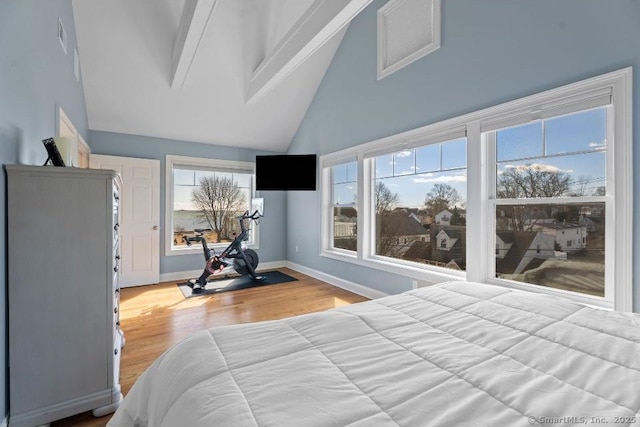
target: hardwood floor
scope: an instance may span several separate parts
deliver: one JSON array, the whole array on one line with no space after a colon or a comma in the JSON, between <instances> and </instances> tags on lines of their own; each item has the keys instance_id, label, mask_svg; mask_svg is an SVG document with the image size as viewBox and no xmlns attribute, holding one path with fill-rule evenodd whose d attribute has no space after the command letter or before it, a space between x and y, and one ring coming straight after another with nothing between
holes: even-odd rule
<instances>
[{"instance_id":1,"label":"hardwood floor","mask_svg":"<svg viewBox=\"0 0 640 427\"><path fill-rule=\"evenodd\" d=\"M122 328L125 334L126 344L122 351L121 374L121 385L125 396L138 377L157 357L170 347L196 331L217 326L277 319L324 310L367 300L362 297L289 269L284 268L279 270L298 279L298 281L185 299L174 281L156 285L122 289L120 309ZM94 418L89 412L52 423L51 426L104 427L111 416Z\"/></svg>"}]
</instances>

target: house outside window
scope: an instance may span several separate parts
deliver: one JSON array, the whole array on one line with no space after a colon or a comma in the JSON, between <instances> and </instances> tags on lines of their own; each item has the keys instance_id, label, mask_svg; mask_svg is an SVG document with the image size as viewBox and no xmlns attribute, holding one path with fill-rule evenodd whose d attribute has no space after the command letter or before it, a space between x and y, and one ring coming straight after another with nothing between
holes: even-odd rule
<instances>
[{"instance_id":1,"label":"house outside window","mask_svg":"<svg viewBox=\"0 0 640 427\"><path fill-rule=\"evenodd\" d=\"M207 229L202 233L210 247L226 247L234 237L234 233L240 233L240 226L236 217L251 209L251 201L254 195L254 163L185 157L181 156L167 156L166 166L167 190L165 216L166 255L201 253L202 247L188 247L183 238L195 236L199 230ZM254 246L258 243L255 227L250 234L249 244Z\"/></svg>"},{"instance_id":2,"label":"house outside window","mask_svg":"<svg viewBox=\"0 0 640 427\"><path fill-rule=\"evenodd\" d=\"M561 296L602 307L630 311L632 306L632 233L633 211L631 83L632 71L628 68L357 146L320 157L326 171L337 159L356 158L358 171L358 248L350 259L332 249L327 237L333 234L330 180L321 185L323 205L327 208L322 230L323 242L321 255L434 283L459 278ZM429 229L429 235L415 237L418 231L398 233L388 240L392 215L421 219L415 223ZM463 195L457 202L437 208L435 187L446 182ZM568 277L577 278L579 287L566 286ZM421 189L422 197L410 196L415 189ZM434 252L448 258L427 257ZM456 152L465 153L463 164ZM403 248L405 240L415 247Z\"/></svg>"}]
</instances>

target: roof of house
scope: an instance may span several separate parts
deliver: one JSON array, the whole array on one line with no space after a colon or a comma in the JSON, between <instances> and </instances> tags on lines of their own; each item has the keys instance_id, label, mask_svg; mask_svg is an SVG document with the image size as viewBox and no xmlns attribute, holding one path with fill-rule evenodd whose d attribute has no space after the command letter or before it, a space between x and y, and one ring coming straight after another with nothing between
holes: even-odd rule
<instances>
[{"instance_id":1,"label":"roof of house","mask_svg":"<svg viewBox=\"0 0 640 427\"><path fill-rule=\"evenodd\" d=\"M425 235L429 234L429 230L423 226L411 216L406 213L400 212L390 212L382 215L382 219L386 224L386 226L393 230L394 233L399 236L404 236Z\"/></svg>"},{"instance_id":2,"label":"roof of house","mask_svg":"<svg viewBox=\"0 0 640 427\"><path fill-rule=\"evenodd\" d=\"M403 255L404 259L416 260L431 259L431 243L423 241L414 241L409 248Z\"/></svg>"},{"instance_id":3,"label":"roof of house","mask_svg":"<svg viewBox=\"0 0 640 427\"><path fill-rule=\"evenodd\" d=\"M512 274L517 268L522 260L530 249L534 240L539 233L535 231L521 231L510 230L506 231L497 231L496 234L504 243L513 243L503 258L496 258L496 271L500 273Z\"/></svg>"},{"instance_id":4,"label":"roof of house","mask_svg":"<svg viewBox=\"0 0 640 427\"><path fill-rule=\"evenodd\" d=\"M458 239L461 237L461 233L459 229L454 228L447 226L445 226L441 228L441 229L436 235L440 233L440 231L444 231L447 235L449 238L454 239L452 238Z\"/></svg>"}]
</instances>

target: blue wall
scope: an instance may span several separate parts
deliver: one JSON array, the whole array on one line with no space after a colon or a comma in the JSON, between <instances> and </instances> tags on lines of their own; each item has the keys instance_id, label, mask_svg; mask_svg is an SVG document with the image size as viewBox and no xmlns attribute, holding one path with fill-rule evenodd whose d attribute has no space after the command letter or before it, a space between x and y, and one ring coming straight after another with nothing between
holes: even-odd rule
<instances>
[{"instance_id":1,"label":"blue wall","mask_svg":"<svg viewBox=\"0 0 640 427\"><path fill-rule=\"evenodd\" d=\"M386 1L374 0L351 24L291 146L290 153L314 152L324 154L384 137L629 66L634 66L634 117L638 117L640 94L640 48L640 2L633 0L442 0L442 41L440 49L379 81L376 75L376 12ZM410 288L411 280L320 257L319 229L302 226L309 221L318 224L320 202L317 194L289 193L288 198L288 260L390 293L396 293ZM635 310L640 312L640 267L634 268ZM635 169L634 180L635 188L640 188L640 150L634 150ZM640 213L636 207L634 217L634 243L640 238ZM640 129L637 119L634 123L634 147L639 141ZM640 266L640 253L635 250L634 265Z\"/></svg>"},{"instance_id":2,"label":"blue wall","mask_svg":"<svg viewBox=\"0 0 640 427\"><path fill-rule=\"evenodd\" d=\"M46 2L35 0L1 0L0 5L0 164L42 164L47 156L40 140L56 135L57 126L57 107L61 106L82 135L86 138L87 120L84 95L81 82L77 81L73 72L73 51L76 44L76 38L71 0L51 0ZM5 244L0 245L0 276L6 284L6 219L0 222L0 238ZM0 368L0 421L8 411L7 379L5 370ZM6 286L0 286L0 342L6 342ZM68 38L66 55L57 39L58 16L62 19ZM0 211L5 212L6 185L4 170L0 175ZM6 366L6 352L0 352L0 366Z\"/></svg>"},{"instance_id":3,"label":"blue wall","mask_svg":"<svg viewBox=\"0 0 640 427\"><path fill-rule=\"evenodd\" d=\"M255 161L255 155L272 153L214 145L116 133L93 131L89 131L89 138L93 154L98 154L153 159L161 160L161 189L160 193L161 213L161 226L164 227L165 214L164 210L165 202L165 155L173 155L241 161ZM286 259L286 253L284 233L286 232L286 202L285 193L280 191L262 192L256 196L265 198L265 216L260 223L260 247L258 251L261 263L265 262L282 261ZM161 233L161 249L160 274L187 271L203 268L202 255L185 255L165 256L164 252L165 248L164 233Z\"/></svg>"}]
</instances>

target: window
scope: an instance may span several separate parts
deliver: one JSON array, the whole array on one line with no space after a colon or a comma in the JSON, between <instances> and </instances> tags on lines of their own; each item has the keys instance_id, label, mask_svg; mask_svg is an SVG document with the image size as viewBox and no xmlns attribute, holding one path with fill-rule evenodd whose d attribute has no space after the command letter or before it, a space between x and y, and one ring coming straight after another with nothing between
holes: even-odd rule
<instances>
[{"instance_id":1,"label":"window","mask_svg":"<svg viewBox=\"0 0 640 427\"><path fill-rule=\"evenodd\" d=\"M374 204L375 220L375 255L458 270L464 270L466 256L465 237L465 221L460 213L466 206L466 138L461 138L452 141L440 142L373 157L375 168ZM450 247L446 237L440 240L440 249L449 249L444 253L437 248L437 238L440 232L449 236L453 234L456 238Z\"/></svg>"},{"instance_id":2,"label":"window","mask_svg":"<svg viewBox=\"0 0 640 427\"><path fill-rule=\"evenodd\" d=\"M600 194L606 191L606 164L609 105L558 116L491 132L486 135L489 143L495 141L496 163L495 187L496 232L513 232L515 242L511 249L511 262L495 258L496 277L510 280L603 297L605 293L605 228L588 234L583 219L593 211L606 212L606 202ZM528 244L536 239L553 241L553 248L547 243L548 250L528 254ZM589 241L582 244L572 239L559 239L566 235L586 235ZM565 199L566 203L558 205L558 199ZM533 200L535 204L521 203Z\"/></svg>"},{"instance_id":3,"label":"window","mask_svg":"<svg viewBox=\"0 0 640 427\"><path fill-rule=\"evenodd\" d=\"M166 164L167 192L167 205L165 214L166 228L166 254L180 254L201 253L201 247L189 247L184 243L183 236L192 236L202 229L209 229L203 233L208 244L226 246L240 230L240 224L235 218L251 208L251 203L254 193L254 163L173 156L167 156ZM248 244L255 244L256 233L254 229L253 235Z\"/></svg>"},{"instance_id":4,"label":"window","mask_svg":"<svg viewBox=\"0 0 640 427\"><path fill-rule=\"evenodd\" d=\"M630 311L632 304L632 233L633 211L631 84L632 70L628 68L469 114L398 134L321 157L323 215L321 255L422 280L436 282L458 278L562 296L601 307ZM348 256L334 237L338 235L334 222L343 202L358 207L354 227L358 243ZM333 179L333 167L352 162L356 181ZM333 200L339 185L353 185L352 201Z\"/></svg>"},{"instance_id":5,"label":"window","mask_svg":"<svg viewBox=\"0 0 640 427\"><path fill-rule=\"evenodd\" d=\"M348 163L337 165L331 168L332 196L333 224L333 248L356 251L357 245L357 162L353 161Z\"/></svg>"}]
</instances>

